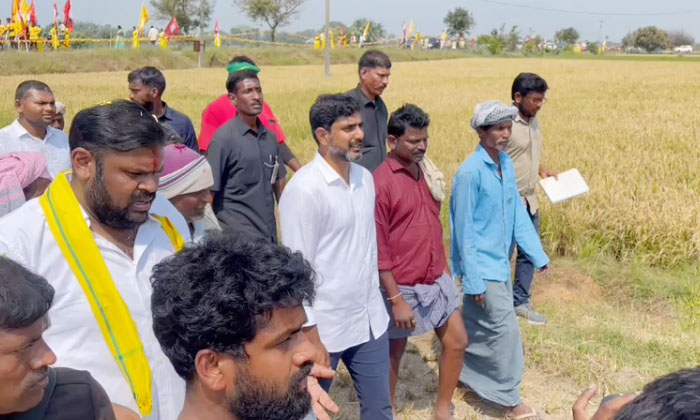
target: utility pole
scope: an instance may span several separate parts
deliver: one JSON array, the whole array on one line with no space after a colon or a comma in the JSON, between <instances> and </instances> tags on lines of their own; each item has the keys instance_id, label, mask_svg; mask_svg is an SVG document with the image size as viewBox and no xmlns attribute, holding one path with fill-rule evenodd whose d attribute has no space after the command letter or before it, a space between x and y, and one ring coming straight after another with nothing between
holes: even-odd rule
<instances>
[{"instance_id":1,"label":"utility pole","mask_svg":"<svg viewBox=\"0 0 700 420\"><path fill-rule=\"evenodd\" d=\"M603 20L599 20L600 24L598 40L599 43L602 42L602 34L604 21Z\"/></svg>"},{"instance_id":2,"label":"utility pole","mask_svg":"<svg viewBox=\"0 0 700 420\"><path fill-rule=\"evenodd\" d=\"M200 0L199 27L199 34L200 48L199 53L198 68L203 68L205 61L205 53L204 30L204 18L205 4L206 0Z\"/></svg>"},{"instance_id":3,"label":"utility pole","mask_svg":"<svg viewBox=\"0 0 700 420\"><path fill-rule=\"evenodd\" d=\"M331 77L330 68L330 49L331 45L330 34L330 0L326 0L325 23L325 74L327 77Z\"/></svg>"}]
</instances>

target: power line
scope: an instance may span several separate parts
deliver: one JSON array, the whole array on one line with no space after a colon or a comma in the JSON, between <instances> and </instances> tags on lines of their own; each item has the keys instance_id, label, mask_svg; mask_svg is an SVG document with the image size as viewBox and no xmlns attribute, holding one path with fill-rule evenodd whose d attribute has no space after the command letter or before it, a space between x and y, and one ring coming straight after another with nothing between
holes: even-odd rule
<instances>
[{"instance_id":1,"label":"power line","mask_svg":"<svg viewBox=\"0 0 700 420\"><path fill-rule=\"evenodd\" d=\"M661 12L647 13L643 12L639 13L629 12L601 12L579 11L566 9L550 8L518 4L495 0L480 0L485 3L486 3L512 7L523 8L533 10L553 12L581 15L598 16L670 16L700 13L700 10L687 10L668 12Z\"/></svg>"}]
</instances>

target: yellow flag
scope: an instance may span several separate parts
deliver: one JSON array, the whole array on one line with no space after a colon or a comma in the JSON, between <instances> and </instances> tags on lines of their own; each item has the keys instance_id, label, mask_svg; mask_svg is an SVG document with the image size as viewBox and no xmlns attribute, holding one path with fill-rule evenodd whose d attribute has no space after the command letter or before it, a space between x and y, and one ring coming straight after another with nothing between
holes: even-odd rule
<instances>
[{"instance_id":1,"label":"yellow flag","mask_svg":"<svg viewBox=\"0 0 700 420\"><path fill-rule=\"evenodd\" d=\"M415 22L411 21L409 27L407 38L411 38L411 36L414 30L414 23Z\"/></svg>"},{"instance_id":2,"label":"yellow flag","mask_svg":"<svg viewBox=\"0 0 700 420\"><path fill-rule=\"evenodd\" d=\"M148 12L145 6L145 4L142 4L142 8L138 27L140 31L143 30L146 25L149 21L150 20Z\"/></svg>"},{"instance_id":3,"label":"yellow flag","mask_svg":"<svg viewBox=\"0 0 700 420\"><path fill-rule=\"evenodd\" d=\"M441 37L441 39L443 42L446 41L447 37L447 31L446 28Z\"/></svg>"},{"instance_id":4,"label":"yellow flag","mask_svg":"<svg viewBox=\"0 0 700 420\"><path fill-rule=\"evenodd\" d=\"M370 22L368 22L364 31L363 34L364 39L367 40L369 36L370 26Z\"/></svg>"}]
</instances>

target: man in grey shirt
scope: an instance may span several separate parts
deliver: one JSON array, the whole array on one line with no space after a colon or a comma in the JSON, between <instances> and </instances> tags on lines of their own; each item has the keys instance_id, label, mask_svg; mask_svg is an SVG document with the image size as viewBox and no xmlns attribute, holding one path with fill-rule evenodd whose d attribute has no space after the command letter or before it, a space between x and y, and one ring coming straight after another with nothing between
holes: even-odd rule
<instances>
[{"instance_id":1,"label":"man in grey shirt","mask_svg":"<svg viewBox=\"0 0 700 420\"><path fill-rule=\"evenodd\" d=\"M213 138L208 150L207 158L212 168L214 183L212 189L214 211L223 230L240 232L254 238L260 238L276 243L277 237L275 214L275 199L280 199L286 172L279 156L277 137L263 126L258 117L263 107L263 94L257 74L252 71L241 71L230 75L227 84L229 98L238 110L238 115L219 129Z\"/></svg>"},{"instance_id":2,"label":"man in grey shirt","mask_svg":"<svg viewBox=\"0 0 700 420\"><path fill-rule=\"evenodd\" d=\"M363 129L365 134L361 160L356 162L372 172L385 160L387 152L386 142L388 134L387 128L388 118L388 111L381 95L388 85L391 72L391 62L389 57L383 52L376 50L369 50L362 55L359 62L359 70L360 82L356 88L346 93L359 102L361 106L360 112L363 120Z\"/></svg>"}]
</instances>

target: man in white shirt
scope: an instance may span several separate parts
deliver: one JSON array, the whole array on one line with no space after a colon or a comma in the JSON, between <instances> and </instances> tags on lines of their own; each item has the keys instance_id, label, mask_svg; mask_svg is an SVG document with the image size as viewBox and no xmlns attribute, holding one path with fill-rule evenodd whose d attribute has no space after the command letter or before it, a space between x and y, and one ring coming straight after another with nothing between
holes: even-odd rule
<instances>
[{"instance_id":1,"label":"man in white shirt","mask_svg":"<svg viewBox=\"0 0 700 420\"><path fill-rule=\"evenodd\" d=\"M175 419L183 405L185 386L162 351L152 331L150 276L154 265L173 253L183 245L184 239L167 219L154 214L151 209L162 168L164 137L163 129L142 106L126 101L117 101L81 111L75 116L71 132L73 174L59 174L41 198L32 200L0 220L0 254L17 261L48 280L57 292L50 311L51 325L43 336L64 366L87 370L102 384L113 403L123 405L149 419Z\"/></svg>"},{"instance_id":2,"label":"man in white shirt","mask_svg":"<svg viewBox=\"0 0 700 420\"><path fill-rule=\"evenodd\" d=\"M15 106L18 117L12 124L0 129L0 154L4 154L24 152L36 152L46 156L48 173L54 178L60 172L70 168L70 157L68 136L63 132L50 126L54 122L56 110L54 95L49 86L42 82L34 80L27 80L19 84L15 93Z\"/></svg>"},{"instance_id":3,"label":"man in white shirt","mask_svg":"<svg viewBox=\"0 0 700 420\"><path fill-rule=\"evenodd\" d=\"M374 220L375 192L372 176L369 171L354 163L362 157L363 134L360 104L347 95L326 95L319 97L311 108L310 119L313 136L319 146L319 152L312 162L302 168L292 179L285 189L280 201L280 221L283 244L301 252L317 273L316 292L317 296L311 307L306 307L308 321L305 332L309 340L325 352L329 351L330 365L334 370L341 359L348 368L360 400L361 420L393 419L389 389L389 347L387 331L389 319L379 287L376 229ZM330 381L324 386L330 389Z\"/></svg>"},{"instance_id":4,"label":"man in white shirt","mask_svg":"<svg viewBox=\"0 0 700 420\"><path fill-rule=\"evenodd\" d=\"M153 46L155 46L158 40L159 32L154 26L151 26L148 32L149 41L151 42Z\"/></svg>"}]
</instances>

